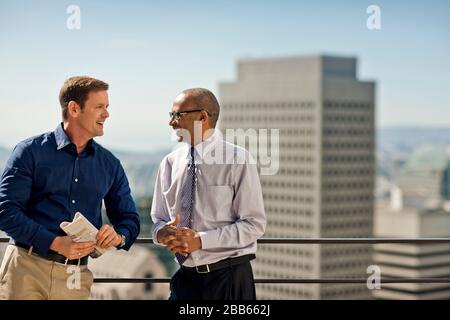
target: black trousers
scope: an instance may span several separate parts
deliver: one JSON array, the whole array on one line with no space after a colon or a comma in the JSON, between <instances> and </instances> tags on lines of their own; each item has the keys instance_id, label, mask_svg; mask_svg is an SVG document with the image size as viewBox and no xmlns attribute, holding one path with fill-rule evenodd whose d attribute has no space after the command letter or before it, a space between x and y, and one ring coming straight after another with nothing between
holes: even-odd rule
<instances>
[{"instance_id":1,"label":"black trousers","mask_svg":"<svg viewBox=\"0 0 450 320\"><path fill-rule=\"evenodd\" d=\"M180 268L171 279L170 286L171 294L168 300L255 300L256 296L253 273L250 261L244 263L210 272L211 273L200 274L195 271Z\"/></svg>"}]
</instances>

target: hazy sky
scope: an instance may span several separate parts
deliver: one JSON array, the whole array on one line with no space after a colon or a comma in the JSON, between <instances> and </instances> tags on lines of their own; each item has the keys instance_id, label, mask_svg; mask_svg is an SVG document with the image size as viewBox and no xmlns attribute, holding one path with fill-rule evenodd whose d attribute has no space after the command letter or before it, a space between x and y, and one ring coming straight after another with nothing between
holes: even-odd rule
<instances>
[{"instance_id":1,"label":"hazy sky","mask_svg":"<svg viewBox=\"0 0 450 320\"><path fill-rule=\"evenodd\" d=\"M200 86L210 88L217 94L217 82L233 80L235 76L235 64L238 59L253 57L273 57L320 53L357 56L359 60L359 79L377 81L377 124L382 126L399 125L450 125L450 1L286 1L275 0L143 1L37 1L0 1L0 144L9 148L23 138L53 129L60 120L60 109L57 96L61 85L66 78L73 75L85 74L100 78L110 83L110 117L105 128L106 135L98 141L109 147L134 150L149 150L171 145L167 113L175 96L184 88ZM381 30L371 31L366 28L366 7L376 3L381 9ZM70 30L65 26L70 14L66 13L67 7L73 4L81 8L81 30Z\"/></svg>"}]
</instances>

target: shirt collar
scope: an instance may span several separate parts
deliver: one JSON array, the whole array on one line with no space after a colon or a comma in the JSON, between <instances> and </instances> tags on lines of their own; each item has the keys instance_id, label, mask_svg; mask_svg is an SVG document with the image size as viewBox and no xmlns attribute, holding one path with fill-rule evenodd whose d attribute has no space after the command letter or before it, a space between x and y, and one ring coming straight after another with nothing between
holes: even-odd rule
<instances>
[{"instance_id":1,"label":"shirt collar","mask_svg":"<svg viewBox=\"0 0 450 320\"><path fill-rule=\"evenodd\" d=\"M221 140L221 136L220 131L219 133L217 129L212 129L214 130L213 134L203 141L194 146L195 152L195 157L200 157L200 159L203 159L206 154L210 152L214 147L212 146ZM188 145L188 150L190 151L191 144ZM188 152L186 157L190 157L190 152Z\"/></svg>"},{"instance_id":2,"label":"shirt collar","mask_svg":"<svg viewBox=\"0 0 450 320\"><path fill-rule=\"evenodd\" d=\"M55 139L57 147L57 150L59 150L63 148L72 143L70 139L65 132L63 128L63 123L60 123L56 128L54 132Z\"/></svg>"},{"instance_id":3,"label":"shirt collar","mask_svg":"<svg viewBox=\"0 0 450 320\"><path fill-rule=\"evenodd\" d=\"M56 128L54 131L55 140L56 142L57 150L60 150L71 144L73 144L69 137L67 135L63 128L63 123L60 123ZM91 153L95 152L98 146L98 144L92 139L90 139L87 144L85 150Z\"/></svg>"}]
</instances>

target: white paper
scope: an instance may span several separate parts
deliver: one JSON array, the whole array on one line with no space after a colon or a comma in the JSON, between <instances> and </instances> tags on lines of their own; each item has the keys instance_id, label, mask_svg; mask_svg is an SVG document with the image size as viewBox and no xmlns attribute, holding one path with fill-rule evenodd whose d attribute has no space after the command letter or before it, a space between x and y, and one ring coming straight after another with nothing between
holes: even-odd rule
<instances>
[{"instance_id":1,"label":"white paper","mask_svg":"<svg viewBox=\"0 0 450 320\"><path fill-rule=\"evenodd\" d=\"M69 222L65 221L60 224L60 226L71 239L75 242L96 242L96 236L98 232L97 228L79 212L77 212L74 217L73 221ZM113 249L113 247L106 249L101 248L96 246L94 250L90 255L91 257L96 258L100 256L108 250Z\"/></svg>"}]
</instances>

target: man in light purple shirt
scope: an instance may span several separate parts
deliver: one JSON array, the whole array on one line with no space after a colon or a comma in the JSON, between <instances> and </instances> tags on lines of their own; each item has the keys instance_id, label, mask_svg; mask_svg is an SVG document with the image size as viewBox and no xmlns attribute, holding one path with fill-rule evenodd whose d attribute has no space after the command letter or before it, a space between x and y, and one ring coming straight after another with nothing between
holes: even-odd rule
<instances>
[{"instance_id":1,"label":"man in light purple shirt","mask_svg":"<svg viewBox=\"0 0 450 320\"><path fill-rule=\"evenodd\" d=\"M181 267L171 279L171 299L246 300L256 299L252 270L250 260L254 259L257 246L256 241L264 234L266 223L262 192L255 161L245 149L223 140L220 132L214 129L219 115L219 105L214 95L207 89L197 88L183 91L174 101L169 124L174 130L183 146L166 156L161 162L156 181L151 214L153 222L152 235L155 243L162 245L175 254Z\"/></svg>"}]
</instances>

